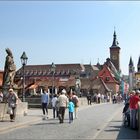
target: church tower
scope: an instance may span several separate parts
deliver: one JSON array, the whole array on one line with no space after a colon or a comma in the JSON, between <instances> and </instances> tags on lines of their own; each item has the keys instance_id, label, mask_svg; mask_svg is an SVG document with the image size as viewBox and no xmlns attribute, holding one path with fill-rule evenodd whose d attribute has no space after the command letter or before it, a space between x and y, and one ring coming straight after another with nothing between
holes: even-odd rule
<instances>
[{"instance_id":1,"label":"church tower","mask_svg":"<svg viewBox=\"0 0 140 140\"><path fill-rule=\"evenodd\" d=\"M114 29L113 41L112 46L110 48L110 59L111 61L114 65L117 70L120 71L120 47L118 46L119 44L117 40L117 38L115 30Z\"/></svg>"},{"instance_id":2,"label":"church tower","mask_svg":"<svg viewBox=\"0 0 140 140\"><path fill-rule=\"evenodd\" d=\"M130 57L129 66L129 89L130 91L133 90L134 86L134 81L135 77L134 79L135 74L135 70L133 60L132 62L132 57Z\"/></svg>"},{"instance_id":3,"label":"church tower","mask_svg":"<svg viewBox=\"0 0 140 140\"><path fill-rule=\"evenodd\" d=\"M138 60L137 67L137 72L135 73L136 83L136 89L140 90L140 55Z\"/></svg>"},{"instance_id":4,"label":"church tower","mask_svg":"<svg viewBox=\"0 0 140 140\"><path fill-rule=\"evenodd\" d=\"M140 55L139 58L137 66L137 72L140 72Z\"/></svg>"}]
</instances>

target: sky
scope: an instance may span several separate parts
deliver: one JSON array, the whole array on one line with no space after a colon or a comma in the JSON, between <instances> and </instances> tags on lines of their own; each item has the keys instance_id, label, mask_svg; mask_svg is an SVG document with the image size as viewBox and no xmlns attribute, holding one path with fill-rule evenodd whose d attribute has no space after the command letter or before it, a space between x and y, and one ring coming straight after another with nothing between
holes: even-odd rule
<instances>
[{"instance_id":1,"label":"sky","mask_svg":"<svg viewBox=\"0 0 140 140\"><path fill-rule=\"evenodd\" d=\"M140 54L140 1L18 1L0 1L0 70L4 69L5 58L7 54L6 55L5 49L9 47L12 51L14 57L14 61L18 70L21 66L20 58L24 50L28 58L27 65L37 65L50 64L53 62L56 64L70 64L74 63L89 64L95 65L99 61L100 64L103 64L110 55L109 47L111 47L113 40L114 26L116 31L117 37L119 43L120 51L120 65L122 74L128 74L128 66L131 55L132 57L136 71L137 69L137 65Z\"/></svg>"}]
</instances>

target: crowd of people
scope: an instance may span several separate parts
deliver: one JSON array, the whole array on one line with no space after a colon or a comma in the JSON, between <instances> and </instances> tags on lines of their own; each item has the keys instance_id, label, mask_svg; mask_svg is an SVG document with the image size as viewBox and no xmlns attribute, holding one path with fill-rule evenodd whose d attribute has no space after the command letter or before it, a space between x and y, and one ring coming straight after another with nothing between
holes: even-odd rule
<instances>
[{"instance_id":1,"label":"crowd of people","mask_svg":"<svg viewBox=\"0 0 140 140\"><path fill-rule=\"evenodd\" d=\"M76 95L74 91L67 93L65 89L63 89L59 94L55 94L51 99L47 91L44 90L42 95L41 96L41 102L43 115L43 119L44 121L47 117L48 119L48 106L51 102L53 117L54 119L57 118L59 119L59 123L63 123L64 122L65 114L66 109L68 109L69 119L69 123L73 122L74 118L76 119L77 117L77 112L79 105L79 99L77 95ZM127 121L127 126L128 126L132 129L137 130L138 128L138 103L140 100L140 91L138 90L134 91L133 89L128 95L126 100L125 101L125 105L123 109L124 121L125 124ZM4 102L8 103L8 107L7 112L9 114L11 123L12 122L15 121L16 116L16 112L17 106L19 99L17 95L14 91L13 89L9 89L9 93L6 95L5 100ZM103 102L107 101L108 98L104 96L100 95L97 94L97 100L96 98L97 103ZM91 93L90 95L88 92L87 97L88 106L89 105L91 105L92 99ZM3 100L3 95L1 90L0 92L0 102L4 101ZM114 99L117 99L116 97L112 97L112 101L113 103L115 102ZM119 100L122 98L118 96L118 101Z\"/></svg>"},{"instance_id":2,"label":"crowd of people","mask_svg":"<svg viewBox=\"0 0 140 140\"><path fill-rule=\"evenodd\" d=\"M51 102L53 117L54 119L57 118L59 119L59 123L63 123L64 121L65 114L65 110L68 109L69 117L69 123L73 122L73 119L76 118L77 118L77 109L79 106L79 99L77 95L76 95L74 91L73 91L68 94L64 88L59 94L55 94L51 99L49 93L48 94L47 90L44 90L41 96L41 103L43 115L43 119L44 121L47 117L48 119L48 107ZM0 93L0 102L4 102L5 103L4 107L7 111L7 115L8 113L10 117L10 121L13 122L15 121L16 115L17 105L20 100L19 99L17 95L11 87L9 90L9 92L5 97L3 101L3 94L1 90ZM4 114L3 112L3 116L4 118ZM7 103L8 105L8 106L6 105ZM7 106L7 110L6 108Z\"/></svg>"},{"instance_id":3,"label":"crowd of people","mask_svg":"<svg viewBox=\"0 0 140 140\"><path fill-rule=\"evenodd\" d=\"M51 103L53 112L53 118L54 118L58 117L59 121L59 123L63 123L64 121L65 113L65 111L68 107L69 115L69 123L71 123L72 122L74 117L77 118L77 109L79 105L79 100L74 91L69 93L68 95L65 89L63 89L60 93L56 95L56 94L50 99L49 99L50 97L48 93L46 92L48 91L43 91L43 94L41 95L41 99L43 115L43 119L44 121L47 117L48 119L48 106L50 102L51 99Z\"/></svg>"},{"instance_id":4,"label":"crowd of people","mask_svg":"<svg viewBox=\"0 0 140 140\"><path fill-rule=\"evenodd\" d=\"M105 94L99 94L101 93L95 94L97 93L93 94L92 94L88 92L87 95L87 101L88 105L91 105L93 101L95 103L100 103L98 104L108 102L110 101L110 96Z\"/></svg>"}]
</instances>

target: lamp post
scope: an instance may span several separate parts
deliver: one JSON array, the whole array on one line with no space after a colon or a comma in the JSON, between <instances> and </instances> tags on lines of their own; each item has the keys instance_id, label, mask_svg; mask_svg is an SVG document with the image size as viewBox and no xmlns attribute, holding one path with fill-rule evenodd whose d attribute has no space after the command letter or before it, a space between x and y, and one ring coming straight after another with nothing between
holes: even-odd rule
<instances>
[{"instance_id":1,"label":"lamp post","mask_svg":"<svg viewBox=\"0 0 140 140\"><path fill-rule=\"evenodd\" d=\"M22 71L23 69L22 75L23 73L22 77L23 75L23 86L22 97L22 101L25 102L25 66L27 63L28 57L27 57L25 52L24 51L21 57L20 57L22 65Z\"/></svg>"},{"instance_id":2,"label":"lamp post","mask_svg":"<svg viewBox=\"0 0 140 140\"><path fill-rule=\"evenodd\" d=\"M55 78L54 80L56 66L55 65L52 61L51 69L52 75L52 95L54 95L54 82Z\"/></svg>"}]
</instances>

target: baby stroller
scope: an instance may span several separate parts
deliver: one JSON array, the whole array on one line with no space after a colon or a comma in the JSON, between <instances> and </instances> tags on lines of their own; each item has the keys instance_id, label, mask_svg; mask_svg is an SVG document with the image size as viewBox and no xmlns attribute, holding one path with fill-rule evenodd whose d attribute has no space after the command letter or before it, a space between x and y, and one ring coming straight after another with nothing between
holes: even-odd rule
<instances>
[{"instance_id":1,"label":"baby stroller","mask_svg":"<svg viewBox=\"0 0 140 140\"><path fill-rule=\"evenodd\" d=\"M130 125L130 114L129 103L126 103L123 109L123 113L122 111L123 115L123 124L125 127L129 127Z\"/></svg>"}]
</instances>

